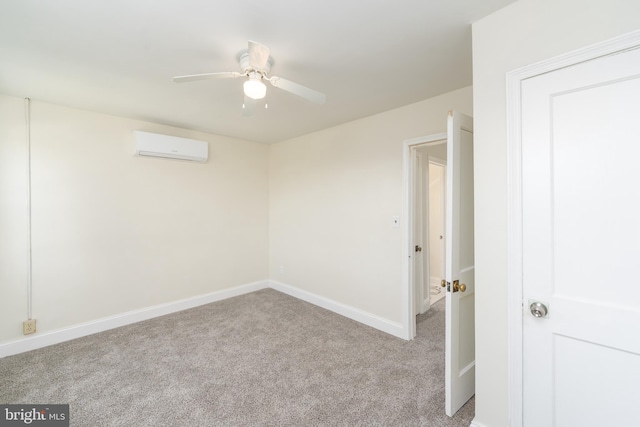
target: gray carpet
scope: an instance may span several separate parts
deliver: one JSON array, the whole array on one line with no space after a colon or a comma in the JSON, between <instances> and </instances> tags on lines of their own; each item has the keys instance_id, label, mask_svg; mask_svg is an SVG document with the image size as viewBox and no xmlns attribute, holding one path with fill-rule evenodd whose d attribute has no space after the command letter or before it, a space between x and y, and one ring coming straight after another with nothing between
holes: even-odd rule
<instances>
[{"instance_id":1,"label":"gray carpet","mask_svg":"<svg viewBox=\"0 0 640 427\"><path fill-rule=\"evenodd\" d=\"M267 289L26 353L0 359L0 403L69 403L72 426L373 426L469 426L474 414L473 398L451 420L444 413L444 301L439 301L428 313L418 316L418 339L407 342L273 290Z\"/></svg>"}]
</instances>

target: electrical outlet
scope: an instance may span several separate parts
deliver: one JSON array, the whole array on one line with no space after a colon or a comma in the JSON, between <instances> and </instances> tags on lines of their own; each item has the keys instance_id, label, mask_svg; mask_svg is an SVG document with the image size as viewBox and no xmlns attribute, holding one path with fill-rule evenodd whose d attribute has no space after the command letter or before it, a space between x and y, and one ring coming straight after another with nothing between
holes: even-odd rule
<instances>
[{"instance_id":1,"label":"electrical outlet","mask_svg":"<svg viewBox=\"0 0 640 427\"><path fill-rule=\"evenodd\" d=\"M32 334L36 332L36 319L30 319L23 322L23 334L26 335Z\"/></svg>"}]
</instances>

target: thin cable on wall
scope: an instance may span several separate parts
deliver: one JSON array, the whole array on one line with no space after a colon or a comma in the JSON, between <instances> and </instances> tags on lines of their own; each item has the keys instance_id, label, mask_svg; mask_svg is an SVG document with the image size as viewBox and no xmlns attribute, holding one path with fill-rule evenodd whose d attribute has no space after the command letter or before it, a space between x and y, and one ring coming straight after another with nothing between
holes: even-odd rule
<instances>
[{"instance_id":1,"label":"thin cable on wall","mask_svg":"<svg viewBox=\"0 0 640 427\"><path fill-rule=\"evenodd\" d=\"M26 133L27 170L27 247L28 251L27 262L27 317L30 321L32 318L32 253L31 222L31 145L30 112L30 99L25 97L25 111Z\"/></svg>"}]
</instances>

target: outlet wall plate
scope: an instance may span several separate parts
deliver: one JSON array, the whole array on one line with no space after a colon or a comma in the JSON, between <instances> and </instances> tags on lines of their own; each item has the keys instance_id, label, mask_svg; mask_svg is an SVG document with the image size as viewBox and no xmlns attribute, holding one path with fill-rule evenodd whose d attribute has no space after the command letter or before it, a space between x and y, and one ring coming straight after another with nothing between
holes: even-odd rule
<instances>
[{"instance_id":1,"label":"outlet wall plate","mask_svg":"<svg viewBox=\"0 0 640 427\"><path fill-rule=\"evenodd\" d=\"M30 319L23 322L23 334L26 335L32 334L36 332L36 319Z\"/></svg>"}]
</instances>

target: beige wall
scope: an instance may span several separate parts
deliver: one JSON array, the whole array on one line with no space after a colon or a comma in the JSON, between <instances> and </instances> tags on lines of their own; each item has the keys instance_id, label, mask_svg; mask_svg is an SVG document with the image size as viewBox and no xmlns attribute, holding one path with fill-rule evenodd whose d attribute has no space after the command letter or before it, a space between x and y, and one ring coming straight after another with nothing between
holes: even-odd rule
<instances>
[{"instance_id":1,"label":"beige wall","mask_svg":"<svg viewBox=\"0 0 640 427\"><path fill-rule=\"evenodd\" d=\"M408 106L272 145L270 153L270 277L274 280L364 311L394 322L402 323L401 280L401 228L392 228L392 215L400 216L402 208L402 149L404 140L446 131L447 112L452 109L471 115L472 89L468 87Z\"/></svg>"},{"instance_id":2,"label":"beige wall","mask_svg":"<svg viewBox=\"0 0 640 427\"><path fill-rule=\"evenodd\" d=\"M32 101L32 177L33 315L38 321L38 332L42 333L142 308L268 279L268 146L261 144L78 110ZM0 95L0 295L0 343L22 338L21 324L26 318L26 172L24 100ZM138 157L133 156L133 129L203 140L209 142L209 161L204 164Z\"/></svg>"},{"instance_id":3,"label":"beige wall","mask_svg":"<svg viewBox=\"0 0 640 427\"><path fill-rule=\"evenodd\" d=\"M506 72L640 28L640 2L633 0L522 0L473 24L474 101L476 217L476 352L477 359L476 404L476 421L479 426L499 427L508 425L508 395L519 392L507 388L507 232L506 221L507 203Z\"/></svg>"},{"instance_id":4,"label":"beige wall","mask_svg":"<svg viewBox=\"0 0 640 427\"><path fill-rule=\"evenodd\" d=\"M22 99L0 96L0 342L19 338L21 334L21 322L27 318L27 300L26 283L27 261L27 205L25 195L27 190L26 179L25 125Z\"/></svg>"}]
</instances>

